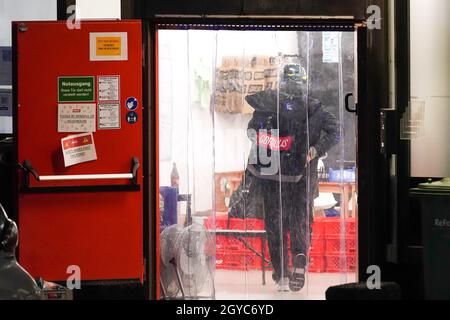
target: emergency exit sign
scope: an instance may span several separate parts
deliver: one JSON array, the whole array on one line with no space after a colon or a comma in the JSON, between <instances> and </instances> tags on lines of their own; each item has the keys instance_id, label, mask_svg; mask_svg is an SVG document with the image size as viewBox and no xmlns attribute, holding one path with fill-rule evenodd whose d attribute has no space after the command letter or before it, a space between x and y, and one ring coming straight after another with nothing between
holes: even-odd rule
<instances>
[{"instance_id":1,"label":"emergency exit sign","mask_svg":"<svg viewBox=\"0 0 450 320\"><path fill-rule=\"evenodd\" d=\"M93 76L87 76L85 77L58 77L58 102L94 102L94 91L95 81Z\"/></svg>"}]
</instances>

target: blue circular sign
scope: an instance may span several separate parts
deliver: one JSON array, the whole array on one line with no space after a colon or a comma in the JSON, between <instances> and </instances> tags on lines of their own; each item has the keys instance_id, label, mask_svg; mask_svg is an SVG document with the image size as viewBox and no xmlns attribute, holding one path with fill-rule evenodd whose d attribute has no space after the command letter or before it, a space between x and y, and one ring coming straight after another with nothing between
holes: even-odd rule
<instances>
[{"instance_id":1,"label":"blue circular sign","mask_svg":"<svg viewBox=\"0 0 450 320\"><path fill-rule=\"evenodd\" d=\"M126 100L125 105L128 110L133 111L137 109L138 105L138 101L135 97L131 97Z\"/></svg>"},{"instance_id":2,"label":"blue circular sign","mask_svg":"<svg viewBox=\"0 0 450 320\"><path fill-rule=\"evenodd\" d=\"M136 112L132 111L131 111L127 113L126 117L126 121L130 124L135 124L138 120L138 116Z\"/></svg>"}]
</instances>

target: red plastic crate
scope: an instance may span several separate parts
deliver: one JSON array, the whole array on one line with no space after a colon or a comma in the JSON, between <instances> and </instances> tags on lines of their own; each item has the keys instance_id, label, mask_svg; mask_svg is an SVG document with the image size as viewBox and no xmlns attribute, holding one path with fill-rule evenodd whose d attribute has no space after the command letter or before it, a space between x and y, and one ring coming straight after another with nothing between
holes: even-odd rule
<instances>
[{"instance_id":1,"label":"red plastic crate","mask_svg":"<svg viewBox=\"0 0 450 320\"><path fill-rule=\"evenodd\" d=\"M216 250L238 251L246 251L253 252L246 247L243 243L234 237L230 236L220 235L216 235ZM262 248L261 238L245 238L245 242L255 250L260 253ZM266 240L266 252L268 251L267 242Z\"/></svg>"},{"instance_id":2,"label":"red plastic crate","mask_svg":"<svg viewBox=\"0 0 450 320\"><path fill-rule=\"evenodd\" d=\"M214 217L210 217L204 220L205 229L214 230L264 230L265 228L263 219L245 218L247 219L229 218L225 215L226 216L219 216L214 219Z\"/></svg>"},{"instance_id":3,"label":"red plastic crate","mask_svg":"<svg viewBox=\"0 0 450 320\"><path fill-rule=\"evenodd\" d=\"M353 219L347 219L346 222L346 234L347 236L352 235L356 236L357 234L357 226L356 219L352 218Z\"/></svg>"},{"instance_id":4,"label":"red plastic crate","mask_svg":"<svg viewBox=\"0 0 450 320\"><path fill-rule=\"evenodd\" d=\"M310 249L310 254L319 255L323 255L325 252L325 239L321 237L317 237L317 238L313 236L312 239Z\"/></svg>"},{"instance_id":5,"label":"red plastic crate","mask_svg":"<svg viewBox=\"0 0 450 320\"><path fill-rule=\"evenodd\" d=\"M325 251L323 251L327 254L340 254L342 250L343 251L348 255L356 254L357 248L356 237L354 236L348 236L344 239L342 239L342 237L338 235L330 235L325 237ZM340 247L345 245L345 249Z\"/></svg>"},{"instance_id":6,"label":"red plastic crate","mask_svg":"<svg viewBox=\"0 0 450 320\"><path fill-rule=\"evenodd\" d=\"M352 218L350 219L346 219L343 221L339 218L327 218L323 221L324 223L324 232L325 236L336 235L342 235L341 228L345 226L345 235L356 235L356 220Z\"/></svg>"},{"instance_id":7,"label":"red plastic crate","mask_svg":"<svg viewBox=\"0 0 450 320\"><path fill-rule=\"evenodd\" d=\"M237 251L241 249L241 246L236 244L230 243L230 237L221 235L216 235L216 250L229 250L227 251L233 250Z\"/></svg>"},{"instance_id":8,"label":"red plastic crate","mask_svg":"<svg viewBox=\"0 0 450 320\"><path fill-rule=\"evenodd\" d=\"M250 218L243 219L231 218L230 221L230 229L233 230L263 230L265 229L264 222L262 219L258 219Z\"/></svg>"},{"instance_id":9,"label":"red plastic crate","mask_svg":"<svg viewBox=\"0 0 450 320\"><path fill-rule=\"evenodd\" d=\"M325 260L323 256L323 255L310 254L309 258L309 262L308 271L311 272L316 273L320 273L325 271Z\"/></svg>"},{"instance_id":10,"label":"red plastic crate","mask_svg":"<svg viewBox=\"0 0 450 320\"><path fill-rule=\"evenodd\" d=\"M208 217L208 218L204 220L204 225L206 229L211 230L224 230L229 229L228 226L228 216L226 215L221 215L223 216L212 217Z\"/></svg>"},{"instance_id":11,"label":"red plastic crate","mask_svg":"<svg viewBox=\"0 0 450 320\"><path fill-rule=\"evenodd\" d=\"M352 256L347 256L347 263L348 271L352 272L356 272L357 268L357 259L356 255L350 255Z\"/></svg>"},{"instance_id":12,"label":"red plastic crate","mask_svg":"<svg viewBox=\"0 0 450 320\"><path fill-rule=\"evenodd\" d=\"M216 251L216 269L227 270L238 270L242 271L251 270L261 270L261 259L253 253L234 251Z\"/></svg>"},{"instance_id":13,"label":"red plastic crate","mask_svg":"<svg viewBox=\"0 0 450 320\"><path fill-rule=\"evenodd\" d=\"M325 224L326 218L317 217L313 219L315 220L314 221L312 225L312 235L317 237L321 237L324 235L325 231Z\"/></svg>"},{"instance_id":14,"label":"red plastic crate","mask_svg":"<svg viewBox=\"0 0 450 320\"><path fill-rule=\"evenodd\" d=\"M355 219L347 219L343 222L340 218L315 218L312 227L313 231L310 252L309 256L310 260L309 271L318 273L325 272L351 272L355 271L357 267L356 252L357 247L356 232L356 223ZM243 243L231 236L216 236L217 252L217 258L216 263L217 269L246 271L244 270L261 270L261 259L256 254L245 247ZM248 230L264 230L264 220L250 218L244 219L229 218L226 216L221 216L215 219L215 226L212 222L212 217L205 221L205 226L211 229L214 225L214 229ZM344 236L341 232L342 223L345 223L345 248L346 256L343 258L346 262L345 271L341 265L340 256L341 237ZM261 240L258 238L247 238L245 239L257 252L261 252ZM269 251L266 241L265 256L269 259ZM289 233L288 235L288 248L290 246ZM270 270L270 267L266 266L266 270ZM289 254L289 261L291 262L290 252Z\"/></svg>"},{"instance_id":15,"label":"red plastic crate","mask_svg":"<svg viewBox=\"0 0 450 320\"><path fill-rule=\"evenodd\" d=\"M343 272L354 272L356 269L357 264L357 260L355 255L351 255L343 256L337 254L329 255L327 254L325 257L325 268L326 272L334 273Z\"/></svg>"}]
</instances>

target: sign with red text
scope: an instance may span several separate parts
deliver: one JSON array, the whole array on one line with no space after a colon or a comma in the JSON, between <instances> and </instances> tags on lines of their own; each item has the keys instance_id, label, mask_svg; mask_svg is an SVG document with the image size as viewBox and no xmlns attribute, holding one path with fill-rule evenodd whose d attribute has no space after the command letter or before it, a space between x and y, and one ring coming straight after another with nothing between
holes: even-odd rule
<instances>
[{"instance_id":1,"label":"sign with red text","mask_svg":"<svg viewBox=\"0 0 450 320\"><path fill-rule=\"evenodd\" d=\"M58 132L71 132L75 133L86 132L96 132L96 104L58 104Z\"/></svg>"},{"instance_id":2,"label":"sign with red text","mask_svg":"<svg viewBox=\"0 0 450 320\"><path fill-rule=\"evenodd\" d=\"M97 158L96 151L93 137L92 133L84 133L82 134L69 136L65 138L61 139L62 148L63 152L65 167L66 167L81 163L96 160Z\"/></svg>"},{"instance_id":3,"label":"sign with red text","mask_svg":"<svg viewBox=\"0 0 450 320\"><path fill-rule=\"evenodd\" d=\"M265 133L258 133L257 138L257 142L258 146L260 146L266 149L276 151L286 151L291 149L293 138L292 136L280 137Z\"/></svg>"}]
</instances>

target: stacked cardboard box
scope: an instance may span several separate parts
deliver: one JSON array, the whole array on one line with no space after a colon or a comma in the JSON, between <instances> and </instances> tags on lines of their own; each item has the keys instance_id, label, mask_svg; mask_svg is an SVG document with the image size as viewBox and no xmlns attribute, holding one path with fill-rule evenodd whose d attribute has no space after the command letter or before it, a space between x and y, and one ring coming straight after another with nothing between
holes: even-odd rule
<instances>
[{"instance_id":1,"label":"stacked cardboard box","mask_svg":"<svg viewBox=\"0 0 450 320\"><path fill-rule=\"evenodd\" d=\"M216 112L233 113L253 113L254 109L246 103L245 98L246 96L268 89L277 88L278 70L278 65L277 58L268 56L252 56L250 57L223 57L221 66L216 71L216 79L214 96L213 101L214 108Z\"/></svg>"}]
</instances>

